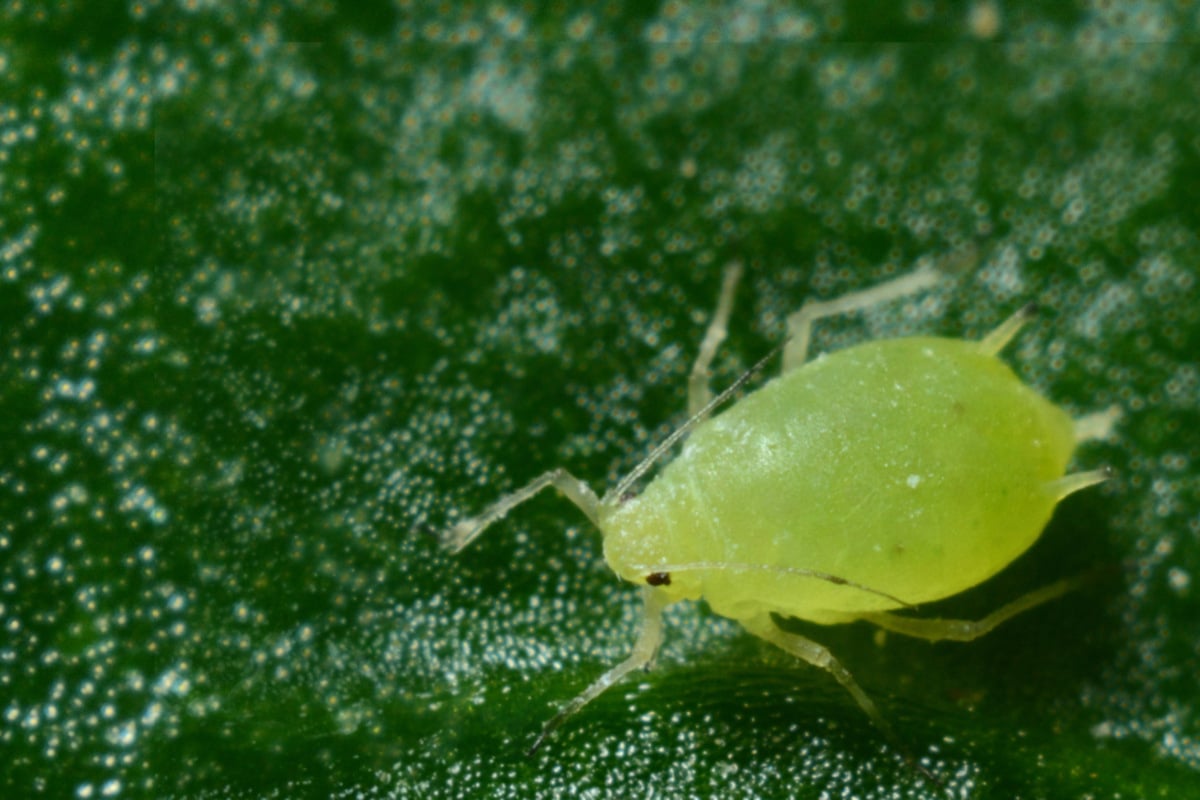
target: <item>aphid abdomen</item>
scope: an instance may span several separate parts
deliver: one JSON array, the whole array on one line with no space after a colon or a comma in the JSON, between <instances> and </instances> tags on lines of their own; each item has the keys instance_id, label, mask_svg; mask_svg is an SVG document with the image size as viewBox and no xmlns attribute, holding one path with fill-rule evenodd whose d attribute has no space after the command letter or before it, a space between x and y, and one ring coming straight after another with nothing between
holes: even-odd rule
<instances>
[{"instance_id":1,"label":"aphid abdomen","mask_svg":"<svg viewBox=\"0 0 1200 800\"><path fill-rule=\"evenodd\" d=\"M816 570L868 586L913 604L959 593L997 572L1034 542L1053 510L1057 495L1046 486L1063 475L1075 443L1070 417L1021 382L1007 366L972 342L929 337L872 342L834 353L779 377L695 429L683 449L630 507L606 525L606 556L623 576L637 581L620 566L706 562L725 566L691 575L678 591L703 595L717 613L740 619L768 610L827 623L898 606L879 594L768 568Z\"/></svg>"}]
</instances>

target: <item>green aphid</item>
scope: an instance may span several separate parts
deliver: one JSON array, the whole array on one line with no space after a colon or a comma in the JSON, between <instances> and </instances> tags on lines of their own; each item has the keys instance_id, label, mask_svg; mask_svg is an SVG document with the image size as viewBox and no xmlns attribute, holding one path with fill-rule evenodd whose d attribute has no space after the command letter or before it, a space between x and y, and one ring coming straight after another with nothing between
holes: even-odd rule
<instances>
[{"instance_id":1,"label":"green aphid","mask_svg":"<svg viewBox=\"0 0 1200 800\"><path fill-rule=\"evenodd\" d=\"M689 419L603 497L559 467L446 531L444 542L458 552L517 505L552 485L582 510L603 534L605 559L619 576L642 587L645 615L633 652L560 710L533 744L533 750L563 721L630 672L651 665L662 640L662 610L674 601L704 599L716 613L740 622L747 630L835 677L879 728L891 737L891 729L851 675L823 645L777 626L773 615L829 624L866 620L885 630L933 641L974 639L1014 616L1077 587L1079 579L1065 579L1020 597L979 621L928 619L893 612L958 594L996 574L1036 541L1060 499L1110 477L1107 469L1066 473L1077 443L1107 436L1119 415L1115 408L1076 420L1025 384L996 356L1035 311L1027 305L979 342L926 336L873 341L806 361L811 323L820 318L864 308L930 287L939 277L928 267L831 301L810 301L788 319L782 374L713 415L751 373L714 398L708 388L709 366L725 335L740 266L727 270L716 313L707 330L689 382ZM638 494L634 489L639 480L682 439L682 450Z\"/></svg>"}]
</instances>

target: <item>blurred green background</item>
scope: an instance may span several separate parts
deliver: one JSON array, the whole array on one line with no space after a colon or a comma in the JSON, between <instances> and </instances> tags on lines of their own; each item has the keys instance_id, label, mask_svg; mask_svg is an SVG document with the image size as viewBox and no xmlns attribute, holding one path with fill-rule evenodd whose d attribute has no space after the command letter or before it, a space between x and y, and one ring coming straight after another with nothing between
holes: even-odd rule
<instances>
[{"instance_id":1,"label":"blurred green background","mask_svg":"<svg viewBox=\"0 0 1200 800\"><path fill-rule=\"evenodd\" d=\"M1200 288L1200 11L1193 2L1020 2L434 3L429 2L9 1L0 7L0 794L6 797L731 798L944 797L907 766L831 678L759 643L699 605L673 607L660 665L596 700L531 759L522 754L553 710L630 650L637 626L637 593L606 570L598 536L572 506L547 494L453 560L424 535L556 464L603 489L682 418L687 372L728 260L748 265L715 382L725 385L781 339L784 315L809 296L832 297L932 259L977 254L933 291L818 327L816 349L916 331L977 337L1031 298L1044 313L1005 355L1023 377L1076 414L1118 404L1126 412L1115 440L1082 449L1079 467L1112 464L1118 479L1067 500L1038 545L994 580L929 612L977 617L1038 584L1100 566L1109 577L967 646L875 638L865 624L808 631L842 657L915 753L956 798L1132 798L1200 796L1200 588Z\"/></svg>"}]
</instances>

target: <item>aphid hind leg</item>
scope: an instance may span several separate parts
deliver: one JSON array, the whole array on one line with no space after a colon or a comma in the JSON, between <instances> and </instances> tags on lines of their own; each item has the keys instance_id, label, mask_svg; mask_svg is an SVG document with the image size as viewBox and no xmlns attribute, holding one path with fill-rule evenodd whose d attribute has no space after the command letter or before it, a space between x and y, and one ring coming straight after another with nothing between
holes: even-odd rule
<instances>
[{"instance_id":1,"label":"aphid hind leg","mask_svg":"<svg viewBox=\"0 0 1200 800\"><path fill-rule=\"evenodd\" d=\"M506 516L510 510L531 498L546 487L553 486L584 512L593 523L598 524L600 501L589 487L562 468L557 468L541 475L520 489L500 497L478 515L458 521L438 537L451 552L459 552L482 533L487 527Z\"/></svg>"},{"instance_id":2,"label":"aphid hind leg","mask_svg":"<svg viewBox=\"0 0 1200 800\"><path fill-rule=\"evenodd\" d=\"M783 373L802 365L806 361L813 322L823 318L860 310L928 288L939 280L940 274L930 265L926 264L913 271L866 289L853 292L828 300L807 300L798 311L790 315L787 320L787 339L784 346L783 361Z\"/></svg>"},{"instance_id":3,"label":"aphid hind leg","mask_svg":"<svg viewBox=\"0 0 1200 800\"><path fill-rule=\"evenodd\" d=\"M965 642L981 637L1012 617L1060 597L1082 586L1090 577L1085 575L1061 580L1030 592L1003 606L980 620L968 620L908 617L888 612L876 612L860 614L859 618L891 632L935 642L944 640Z\"/></svg>"},{"instance_id":4,"label":"aphid hind leg","mask_svg":"<svg viewBox=\"0 0 1200 800\"><path fill-rule=\"evenodd\" d=\"M716 309L710 321L689 377L688 394L688 417L694 417L702 411L712 398L712 394L709 383L711 376L710 366L717 350L727 336L728 324L737 284L741 276L742 266L740 262L734 261L726 268Z\"/></svg>"},{"instance_id":5,"label":"aphid hind leg","mask_svg":"<svg viewBox=\"0 0 1200 800\"><path fill-rule=\"evenodd\" d=\"M624 661L607 671L584 691L566 704L547 723L527 752L531 755L540 747L549 735L588 703L633 671L651 666L663 640L662 612L666 605L666 598L662 593L649 587L642 587L643 607L642 627L632 652Z\"/></svg>"}]
</instances>

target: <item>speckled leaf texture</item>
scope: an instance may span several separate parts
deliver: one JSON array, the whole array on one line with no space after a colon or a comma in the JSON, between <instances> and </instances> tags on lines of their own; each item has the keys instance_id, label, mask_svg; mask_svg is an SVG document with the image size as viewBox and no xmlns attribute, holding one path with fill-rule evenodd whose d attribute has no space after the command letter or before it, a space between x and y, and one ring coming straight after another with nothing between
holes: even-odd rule
<instances>
[{"instance_id":1,"label":"speckled leaf texture","mask_svg":"<svg viewBox=\"0 0 1200 800\"><path fill-rule=\"evenodd\" d=\"M2 797L521 799L582 798L1178 798L1200 796L1200 286L1200 7L1191 2L778 2L302 2L298 0L8 0L0 8L0 789ZM1042 312L1004 355L1022 377L1075 415L1116 405L1125 412L1113 438L1080 449L1076 468L1113 467L1115 479L1064 501L1038 544L992 580L921 613L973 618L1058 577L1092 573L1088 586L969 645L877 636L867 624L798 628L832 648L876 700L907 749L944 787L913 770L832 679L759 642L697 603L672 607L658 665L599 698L531 757L523 753L552 712L630 650L637 631L638 593L612 576L588 520L551 492L522 507L456 558L428 535L542 471L561 464L599 490L612 484L683 418L687 376L727 262L745 262L728 341L713 364L715 385L727 385L781 340L785 316L807 297L830 298L930 262L948 274L933 290L818 325L815 350L912 333L980 337L1028 300Z\"/></svg>"}]
</instances>

